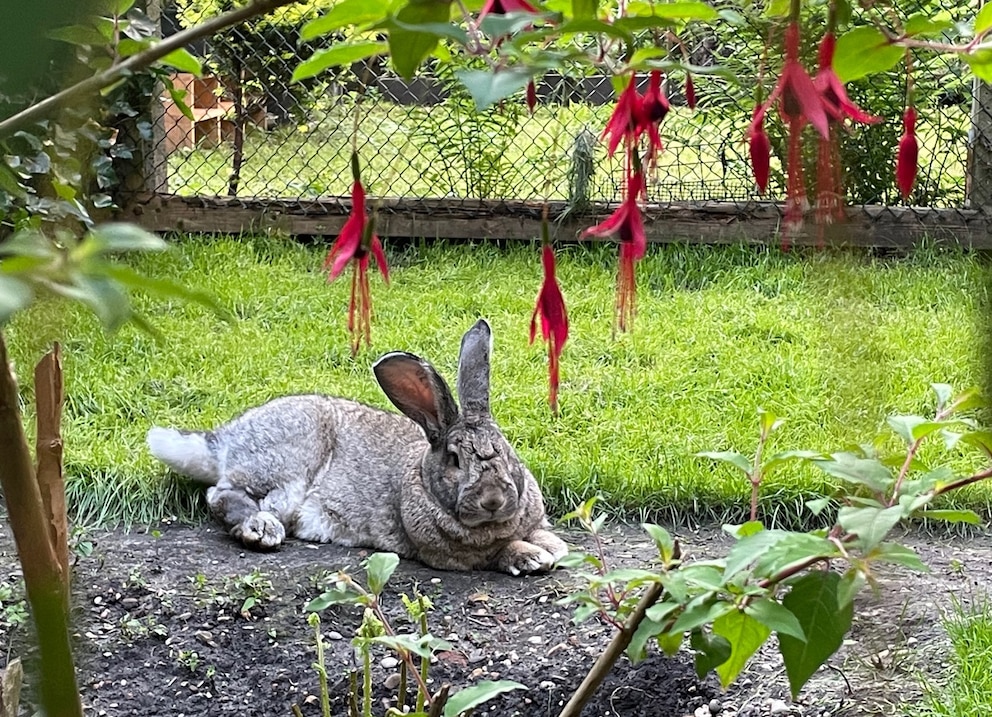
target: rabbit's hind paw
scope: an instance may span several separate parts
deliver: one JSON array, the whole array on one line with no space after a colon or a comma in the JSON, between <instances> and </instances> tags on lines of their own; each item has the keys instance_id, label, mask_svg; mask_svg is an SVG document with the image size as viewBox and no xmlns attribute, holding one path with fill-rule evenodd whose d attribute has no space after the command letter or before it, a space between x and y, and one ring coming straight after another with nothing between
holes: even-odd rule
<instances>
[{"instance_id":1,"label":"rabbit's hind paw","mask_svg":"<svg viewBox=\"0 0 992 717\"><path fill-rule=\"evenodd\" d=\"M255 549L268 550L278 547L284 540L286 536L285 527L275 515L266 511L259 511L246 518L232 531L233 535L247 546Z\"/></svg>"}]
</instances>

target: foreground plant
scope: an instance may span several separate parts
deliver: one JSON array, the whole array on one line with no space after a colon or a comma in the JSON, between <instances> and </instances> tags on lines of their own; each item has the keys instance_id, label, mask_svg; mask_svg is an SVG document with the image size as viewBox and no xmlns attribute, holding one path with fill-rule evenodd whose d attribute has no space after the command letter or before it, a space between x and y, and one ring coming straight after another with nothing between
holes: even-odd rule
<instances>
[{"instance_id":1,"label":"foreground plant","mask_svg":"<svg viewBox=\"0 0 992 717\"><path fill-rule=\"evenodd\" d=\"M598 550L593 554L574 553L567 563L585 571L586 588L565 600L576 605L573 619L578 623L597 615L619 631L561 715L576 715L624 649L633 661L643 660L648 643L655 642L666 654L673 655L688 641L699 677L714 670L725 688L737 678L755 652L775 633L794 699L815 671L839 649L852 623L855 596L867 583L876 588L875 572L881 564L892 563L923 572L927 568L911 548L886 538L901 520L917 518L976 524L981 521L973 511L933 508L936 498L992 476L992 434L967 414L982 404L975 389L954 398L947 384L935 384L936 406L933 416L897 415L888 418L888 426L903 442L903 450L889 455L871 446L829 454L807 451L787 451L764 455L769 439L782 422L770 413L759 413L759 441L752 457L735 452L707 452L699 455L729 463L744 472L752 488L751 521L723 527L737 541L724 558L683 564L678 544L664 527L643 525L658 547L661 569L610 569L598 545L603 516L595 517L593 499L565 518L576 519L589 531ZM818 517L836 505L836 516L821 529L799 533L767 527L757 519L761 484L769 472L795 460L808 461L839 481L835 496L808 501L807 508ZM940 438L947 448L963 447L980 452L985 468L960 476L947 466L931 466L922 460L919 452L926 441Z\"/></svg>"},{"instance_id":2,"label":"foreground plant","mask_svg":"<svg viewBox=\"0 0 992 717\"><path fill-rule=\"evenodd\" d=\"M361 668L359 674L352 672L348 698L350 715L372 717L372 650L377 647L382 647L394 653L399 660L400 679L397 691L397 706L389 708L387 715L413 715L419 717L457 717L507 691L526 688L522 684L512 681L483 681L449 695L450 686L444 683L437 692L431 692L428 684L430 661L435 652L452 649L451 644L430 634L428 624L428 614L432 607L431 601L425 596L416 593L413 599L401 596L408 618L417 629L415 633L399 633L393 628L381 602L383 590L399 563L399 557L392 553L374 553L364 563L367 586L362 585L346 572L340 570L333 578L333 587L309 602L305 608L312 613L309 622L316 630L317 660L315 666L320 680L322 713L326 717L331 716L327 684L327 675L317 613L333 605L351 605L363 609L362 621L352 641ZM411 678L416 687L413 711L408 713L407 692ZM359 690L358 677L362 680Z\"/></svg>"}]
</instances>

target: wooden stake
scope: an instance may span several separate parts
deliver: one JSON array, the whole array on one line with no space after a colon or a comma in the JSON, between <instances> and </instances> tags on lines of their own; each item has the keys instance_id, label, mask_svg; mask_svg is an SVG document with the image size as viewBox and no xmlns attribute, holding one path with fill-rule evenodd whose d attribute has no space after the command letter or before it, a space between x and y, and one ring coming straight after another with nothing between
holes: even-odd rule
<instances>
[{"instance_id":1,"label":"wooden stake","mask_svg":"<svg viewBox=\"0 0 992 717\"><path fill-rule=\"evenodd\" d=\"M62 458L63 454L63 445L60 428L64 401L63 380L60 345L55 343L52 350L41 359L34 370L37 417L37 436L36 443L37 465L36 475L49 529L49 536L61 573L65 606L68 611L70 580L68 557L68 528Z\"/></svg>"}]
</instances>

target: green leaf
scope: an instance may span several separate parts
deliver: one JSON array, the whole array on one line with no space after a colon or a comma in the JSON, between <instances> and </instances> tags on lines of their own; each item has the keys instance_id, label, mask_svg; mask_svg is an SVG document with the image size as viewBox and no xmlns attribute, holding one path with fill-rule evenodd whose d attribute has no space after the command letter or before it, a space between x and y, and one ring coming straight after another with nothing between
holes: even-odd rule
<instances>
[{"instance_id":1,"label":"green leaf","mask_svg":"<svg viewBox=\"0 0 992 717\"><path fill-rule=\"evenodd\" d=\"M190 73L197 76L202 75L202 67L199 59L194 56L186 49L180 48L167 54L158 61L159 63L176 69L182 72Z\"/></svg>"},{"instance_id":2,"label":"green leaf","mask_svg":"<svg viewBox=\"0 0 992 717\"><path fill-rule=\"evenodd\" d=\"M815 465L828 474L846 481L865 486L877 493L884 493L892 486L894 479L889 469L879 459L869 458L861 458L852 453L843 452L832 454L830 460L813 460Z\"/></svg>"},{"instance_id":3,"label":"green leaf","mask_svg":"<svg viewBox=\"0 0 992 717\"><path fill-rule=\"evenodd\" d=\"M707 451L694 454L697 456L730 463L743 471L750 476L753 466L752 461L745 456L737 452L729 451Z\"/></svg>"},{"instance_id":4,"label":"green leaf","mask_svg":"<svg viewBox=\"0 0 992 717\"><path fill-rule=\"evenodd\" d=\"M191 109L185 101L187 93L185 89L172 87L171 83L167 83L167 89L173 102L174 102L184 116L191 120L195 119Z\"/></svg>"},{"instance_id":5,"label":"green leaf","mask_svg":"<svg viewBox=\"0 0 992 717\"><path fill-rule=\"evenodd\" d=\"M974 33L977 35L985 32L992 28L992 3L986 3L981 8L976 16L974 24Z\"/></svg>"},{"instance_id":6,"label":"green leaf","mask_svg":"<svg viewBox=\"0 0 992 717\"><path fill-rule=\"evenodd\" d=\"M880 30L872 26L859 26L840 36L837 41L833 64L834 70L843 83L859 79L878 72L889 70L901 61L905 54L905 48L891 44Z\"/></svg>"},{"instance_id":7,"label":"green leaf","mask_svg":"<svg viewBox=\"0 0 992 717\"><path fill-rule=\"evenodd\" d=\"M399 558L397 554L393 553L374 553L366 560L364 568L366 569L369 591L376 595L380 594L391 576L399 564Z\"/></svg>"},{"instance_id":8,"label":"green leaf","mask_svg":"<svg viewBox=\"0 0 992 717\"><path fill-rule=\"evenodd\" d=\"M572 0L571 6L572 8L572 16L575 18L584 18L593 19L596 17L598 0Z\"/></svg>"},{"instance_id":9,"label":"green leaf","mask_svg":"<svg viewBox=\"0 0 992 717\"><path fill-rule=\"evenodd\" d=\"M27 195L26 187L22 186L16 175L6 162L0 158L0 190L18 199L24 199Z\"/></svg>"},{"instance_id":10,"label":"green leaf","mask_svg":"<svg viewBox=\"0 0 992 717\"><path fill-rule=\"evenodd\" d=\"M839 649L851 624L854 609L850 603L841 607L838 597L838 589L841 579L840 575L831 571L814 571L806 574L793 584L792 588L782 601L784 606L796 616L806 637L805 642L787 634L778 634L779 649L784 661L793 699L797 696L802 687L820 666Z\"/></svg>"},{"instance_id":11,"label":"green leaf","mask_svg":"<svg viewBox=\"0 0 992 717\"><path fill-rule=\"evenodd\" d=\"M309 58L298 65L292 75L291 81L296 82L316 76L329 68L344 65L349 65L358 60L374 55L384 54L388 49L386 43L380 42L363 42L352 44L337 44L330 48L316 50Z\"/></svg>"},{"instance_id":12,"label":"green leaf","mask_svg":"<svg viewBox=\"0 0 992 717\"><path fill-rule=\"evenodd\" d=\"M423 658L430 658L435 650L449 650L453 648L449 642L435 638L429 634L424 635L382 635L372 638L373 642L384 645L395 652L399 653L406 652L411 653Z\"/></svg>"},{"instance_id":13,"label":"green leaf","mask_svg":"<svg viewBox=\"0 0 992 717\"><path fill-rule=\"evenodd\" d=\"M667 566L671 563L674 557L676 543L670 533L664 528L654 524L645 523L640 526L645 530L655 543L663 564Z\"/></svg>"},{"instance_id":14,"label":"green leaf","mask_svg":"<svg viewBox=\"0 0 992 717\"><path fill-rule=\"evenodd\" d=\"M344 27L374 22L383 19L388 10L389 2L380 0L344 0L334 5L327 13L304 24L300 32L301 40L307 41L332 32Z\"/></svg>"},{"instance_id":15,"label":"green leaf","mask_svg":"<svg viewBox=\"0 0 992 717\"><path fill-rule=\"evenodd\" d=\"M868 580L865 574L861 569L851 568L843 574L838 585L837 596L837 603L842 609L846 606L851 606L855 597Z\"/></svg>"},{"instance_id":16,"label":"green leaf","mask_svg":"<svg viewBox=\"0 0 992 717\"><path fill-rule=\"evenodd\" d=\"M33 291L28 283L17 277L0 274L0 325L6 323L14 313L27 307L33 299Z\"/></svg>"},{"instance_id":17,"label":"green leaf","mask_svg":"<svg viewBox=\"0 0 992 717\"><path fill-rule=\"evenodd\" d=\"M863 550L870 550L881 542L889 532L903 517L903 506L896 505L888 508L843 506L838 510L837 522L844 530L859 537Z\"/></svg>"},{"instance_id":18,"label":"green leaf","mask_svg":"<svg viewBox=\"0 0 992 717\"><path fill-rule=\"evenodd\" d=\"M867 559L893 563L901 565L920 572L929 572L928 566L921 560L916 552L907 546L896 543L883 543L867 554Z\"/></svg>"},{"instance_id":19,"label":"green leaf","mask_svg":"<svg viewBox=\"0 0 992 717\"><path fill-rule=\"evenodd\" d=\"M527 690L526 686L514 681L506 680L498 681L484 681L458 691L448 699L443 711L444 717L455 717L484 703L505 692L521 689Z\"/></svg>"},{"instance_id":20,"label":"green leaf","mask_svg":"<svg viewBox=\"0 0 992 717\"><path fill-rule=\"evenodd\" d=\"M932 17L928 14L920 13L916 13L908 18L904 25L904 31L906 35L911 37L928 36L933 37L941 34L949 29L953 28L954 24L945 18L938 17Z\"/></svg>"},{"instance_id":21,"label":"green leaf","mask_svg":"<svg viewBox=\"0 0 992 717\"><path fill-rule=\"evenodd\" d=\"M814 499L806 501L806 506L813 514L818 516L824 510L831 505L833 499L826 497L822 498Z\"/></svg>"},{"instance_id":22,"label":"green leaf","mask_svg":"<svg viewBox=\"0 0 992 717\"><path fill-rule=\"evenodd\" d=\"M81 25L72 25L53 29L46 34L49 38L81 46L101 46L107 43L107 40L99 30L91 26Z\"/></svg>"},{"instance_id":23,"label":"green leaf","mask_svg":"<svg viewBox=\"0 0 992 717\"><path fill-rule=\"evenodd\" d=\"M162 299L177 299L204 306L224 321L234 321L233 315L208 292L188 288L169 279L145 276L128 266L121 264L102 263L97 267L89 266L88 271L93 272L97 271L129 289L140 291L150 296Z\"/></svg>"},{"instance_id":24,"label":"green leaf","mask_svg":"<svg viewBox=\"0 0 992 717\"><path fill-rule=\"evenodd\" d=\"M787 16L790 10L790 0L769 0L765 5L765 14L769 17L775 18Z\"/></svg>"},{"instance_id":25,"label":"green leaf","mask_svg":"<svg viewBox=\"0 0 992 717\"><path fill-rule=\"evenodd\" d=\"M730 643L721 635L711 634L701 630L696 630L690 636L690 645L696 652L694 662L697 676L702 680L712 670L723 664L730 658L732 651Z\"/></svg>"},{"instance_id":26,"label":"green leaf","mask_svg":"<svg viewBox=\"0 0 992 717\"><path fill-rule=\"evenodd\" d=\"M920 514L923 518L943 521L953 523L965 523L973 525L981 525L981 519L979 515L973 511L968 510L938 509L926 510Z\"/></svg>"},{"instance_id":27,"label":"green leaf","mask_svg":"<svg viewBox=\"0 0 992 717\"><path fill-rule=\"evenodd\" d=\"M895 415L888 418L887 423L897 434L910 444L950 425L945 421L930 421L920 416L910 415Z\"/></svg>"},{"instance_id":28,"label":"green leaf","mask_svg":"<svg viewBox=\"0 0 992 717\"><path fill-rule=\"evenodd\" d=\"M666 632L659 635L657 640L659 647L667 656L671 657L675 655L680 649L684 639L684 633L680 632Z\"/></svg>"},{"instance_id":29,"label":"green leaf","mask_svg":"<svg viewBox=\"0 0 992 717\"><path fill-rule=\"evenodd\" d=\"M984 407L987 403L978 387L972 387L953 399L953 413L961 412ZM985 60L992 63L992 55ZM992 54L992 49L983 52Z\"/></svg>"},{"instance_id":30,"label":"green leaf","mask_svg":"<svg viewBox=\"0 0 992 717\"><path fill-rule=\"evenodd\" d=\"M941 383L932 383L931 387L935 394L937 399L937 406L938 410L942 409L947 406L953 394L953 390L951 384Z\"/></svg>"},{"instance_id":31,"label":"green leaf","mask_svg":"<svg viewBox=\"0 0 992 717\"><path fill-rule=\"evenodd\" d=\"M715 667L722 686L725 689L732 683L744 668L751 657L767 640L772 631L766 625L744 612L733 610L714 621L712 628L714 634L722 637L729 643L731 650L727 659Z\"/></svg>"},{"instance_id":32,"label":"green leaf","mask_svg":"<svg viewBox=\"0 0 992 717\"><path fill-rule=\"evenodd\" d=\"M493 39L502 38L518 33L532 26L535 20L535 14L527 12L513 12L504 14L487 14L479 24L479 30L486 36Z\"/></svg>"},{"instance_id":33,"label":"green leaf","mask_svg":"<svg viewBox=\"0 0 992 717\"><path fill-rule=\"evenodd\" d=\"M808 460L822 459L826 456L817 451L801 450L788 450L773 454L767 458L762 467L762 472L766 475L776 468L783 464L797 460Z\"/></svg>"},{"instance_id":34,"label":"green leaf","mask_svg":"<svg viewBox=\"0 0 992 717\"><path fill-rule=\"evenodd\" d=\"M402 27L391 27L389 31L389 53L396 71L405 79L410 80L426 57L434 50L438 43L438 36L431 32L409 30ZM400 9L394 18L405 25L416 25L426 23L448 23L451 13L449 3L435 0L410 0L409 4Z\"/></svg>"},{"instance_id":35,"label":"green leaf","mask_svg":"<svg viewBox=\"0 0 992 717\"><path fill-rule=\"evenodd\" d=\"M674 20L690 20L713 21L719 18L718 12L712 7L704 2L687 1L663 3L650 3L636 0L628 4L628 17L641 17L650 16Z\"/></svg>"},{"instance_id":36,"label":"green leaf","mask_svg":"<svg viewBox=\"0 0 992 717\"><path fill-rule=\"evenodd\" d=\"M344 604L354 604L359 594L353 589L345 587L338 587L331 590L326 591L313 599L304 607L305 611L310 612L319 612L333 605Z\"/></svg>"},{"instance_id":37,"label":"green leaf","mask_svg":"<svg viewBox=\"0 0 992 717\"><path fill-rule=\"evenodd\" d=\"M115 332L133 316L127 296L116 283L106 277L82 275L77 272L71 275L69 283L52 282L47 285L47 289L60 296L82 303L97 315L104 327L111 333Z\"/></svg>"},{"instance_id":38,"label":"green leaf","mask_svg":"<svg viewBox=\"0 0 992 717\"><path fill-rule=\"evenodd\" d=\"M459 70L455 72L456 76L469 92L475 101L477 108L481 110L523 89L531 79L530 72L523 70L505 69L492 72L477 70Z\"/></svg>"},{"instance_id":39,"label":"green leaf","mask_svg":"<svg viewBox=\"0 0 992 717\"><path fill-rule=\"evenodd\" d=\"M767 598L761 598L749 603L745 608L745 613L776 633L788 635L799 640L805 641L806 637L801 624L794 614L788 609L773 599Z\"/></svg>"},{"instance_id":40,"label":"green leaf","mask_svg":"<svg viewBox=\"0 0 992 717\"><path fill-rule=\"evenodd\" d=\"M717 600L712 602L702 602L687 609L679 616L668 632L682 633L696 629L710 624L715 620L729 612L737 610L732 604Z\"/></svg>"},{"instance_id":41,"label":"green leaf","mask_svg":"<svg viewBox=\"0 0 992 717\"><path fill-rule=\"evenodd\" d=\"M155 252L168 250L168 244L162 238L135 225L124 223L110 223L101 225L89 232L83 240L73 251L73 258L77 261L84 261L92 257L128 252Z\"/></svg>"},{"instance_id":42,"label":"green leaf","mask_svg":"<svg viewBox=\"0 0 992 717\"><path fill-rule=\"evenodd\" d=\"M626 654L632 663L636 664L644 660L646 656L646 644L653 638L665 631L666 620L657 621L646 617L640 622L626 649ZM670 608L678 606L670 605Z\"/></svg>"},{"instance_id":43,"label":"green leaf","mask_svg":"<svg viewBox=\"0 0 992 717\"><path fill-rule=\"evenodd\" d=\"M0 242L0 257L6 256L17 257L30 257L42 260L54 260L59 254L50 240L41 233L36 231L24 230L16 233Z\"/></svg>"}]
</instances>

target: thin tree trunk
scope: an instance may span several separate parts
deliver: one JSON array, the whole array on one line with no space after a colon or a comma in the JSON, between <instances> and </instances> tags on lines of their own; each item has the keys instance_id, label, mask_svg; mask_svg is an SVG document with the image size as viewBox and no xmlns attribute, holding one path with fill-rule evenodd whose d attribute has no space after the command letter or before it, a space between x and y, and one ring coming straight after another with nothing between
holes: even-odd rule
<instances>
[{"instance_id":1,"label":"thin tree trunk","mask_svg":"<svg viewBox=\"0 0 992 717\"><path fill-rule=\"evenodd\" d=\"M37 423L36 453L37 459L37 479L48 524L49 535L61 573L65 611L68 615L70 583L68 539L68 527L62 457L63 445L61 434L61 423L63 404L63 380L60 345L56 343L51 351L44 356L35 368L35 384Z\"/></svg>"},{"instance_id":2,"label":"thin tree trunk","mask_svg":"<svg viewBox=\"0 0 992 717\"><path fill-rule=\"evenodd\" d=\"M64 609L62 573L45 518L45 510L24 432L19 411L17 384L11 369L2 332L0 332L0 457L0 485L6 502L8 517L16 543L39 645L41 668L41 699L47 717L83 717L69 640L67 614Z\"/></svg>"}]
</instances>

